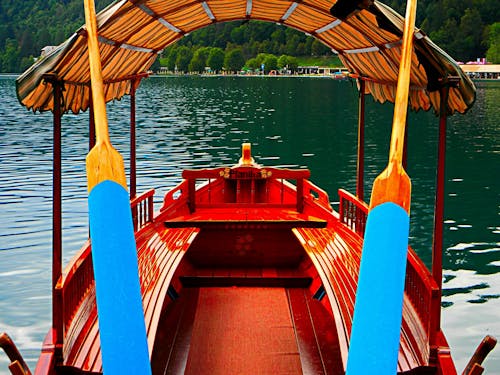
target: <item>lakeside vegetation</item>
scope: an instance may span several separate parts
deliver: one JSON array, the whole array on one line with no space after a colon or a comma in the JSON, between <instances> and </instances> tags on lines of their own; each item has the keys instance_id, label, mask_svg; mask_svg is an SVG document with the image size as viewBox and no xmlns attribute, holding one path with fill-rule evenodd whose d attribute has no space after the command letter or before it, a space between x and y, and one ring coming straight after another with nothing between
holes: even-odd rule
<instances>
[{"instance_id":1,"label":"lakeside vegetation","mask_svg":"<svg viewBox=\"0 0 500 375\"><path fill-rule=\"evenodd\" d=\"M340 61L332 52L317 40L296 30L272 23L253 21L236 21L222 24L215 24L192 33L164 51L153 67L156 71L162 65L173 71L200 71L207 65L216 71L224 68L231 71L242 69L258 69L264 64L266 71L287 67L291 71L297 65L340 66ZM81 0L1 0L0 5L0 72L22 72L31 65L44 46L60 44L84 23L83 6ZM458 61L467 61L486 56L489 62L500 63L500 11L496 0L420 0L416 23L439 45ZM404 15L405 0L388 0L384 2ZM109 4L112 0L95 0L98 11Z\"/></svg>"}]
</instances>

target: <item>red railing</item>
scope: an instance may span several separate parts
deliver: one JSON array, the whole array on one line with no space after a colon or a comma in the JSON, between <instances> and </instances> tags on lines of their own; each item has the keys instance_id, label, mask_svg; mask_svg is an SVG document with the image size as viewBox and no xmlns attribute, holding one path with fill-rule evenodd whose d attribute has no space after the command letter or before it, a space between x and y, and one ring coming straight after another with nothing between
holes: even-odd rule
<instances>
[{"instance_id":1,"label":"red railing","mask_svg":"<svg viewBox=\"0 0 500 375\"><path fill-rule=\"evenodd\" d=\"M406 272L405 291L416 311L420 319L428 337L430 336L431 321L433 318L431 308L432 300L438 297L438 287L427 268L418 257L413 250L410 249L408 255L408 260Z\"/></svg>"},{"instance_id":2,"label":"red railing","mask_svg":"<svg viewBox=\"0 0 500 375\"><path fill-rule=\"evenodd\" d=\"M131 200L131 205L133 222L134 226L134 231L137 231L142 228L148 223L153 221L153 217L154 213L153 208L153 198L155 191L153 188L140 195Z\"/></svg>"},{"instance_id":3,"label":"red railing","mask_svg":"<svg viewBox=\"0 0 500 375\"><path fill-rule=\"evenodd\" d=\"M65 339L72 322L72 321L82 302L87 295L94 282L93 267L91 253L90 241L88 241L77 256L75 260L71 263L70 268L66 269L61 279L56 287L57 292L61 296L63 328ZM134 230L137 231L153 220L153 202L154 190L152 189L131 200L131 206L134 226Z\"/></svg>"},{"instance_id":4,"label":"red railing","mask_svg":"<svg viewBox=\"0 0 500 375\"><path fill-rule=\"evenodd\" d=\"M304 196L308 197L309 195L317 203L331 212L332 209L328 195L325 191L314 184L309 180L305 179L303 183L304 192Z\"/></svg>"},{"instance_id":5,"label":"red railing","mask_svg":"<svg viewBox=\"0 0 500 375\"><path fill-rule=\"evenodd\" d=\"M365 227L368 213L368 206L367 204L348 192L340 188L338 191L340 203L339 204L339 211L340 221L358 234L362 237L364 236Z\"/></svg>"},{"instance_id":6,"label":"red railing","mask_svg":"<svg viewBox=\"0 0 500 375\"><path fill-rule=\"evenodd\" d=\"M431 301L435 297L438 287L427 268L412 250L409 250L405 284L405 291L416 311L428 336L430 331L431 311ZM346 225L352 230L363 237L365 229L368 212L368 205L364 202L360 201L357 197L344 190L340 189L339 194L340 203L339 210L340 221Z\"/></svg>"},{"instance_id":7,"label":"red railing","mask_svg":"<svg viewBox=\"0 0 500 375\"><path fill-rule=\"evenodd\" d=\"M178 199L183 198L183 199L187 199L188 186L188 180L184 180L172 189L168 191L165 195L162 207L159 211L163 211L170 207L173 203L176 203Z\"/></svg>"},{"instance_id":8,"label":"red railing","mask_svg":"<svg viewBox=\"0 0 500 375\"><path fill-rule=\"evenodd\" d=\"M93 269L91 253L90 243L89 240L82 249L70 268L64 272L61 280L56 287L61 295L62 307L62 314L64 333L64 337L66 337L68 330L79 307L92 285L94 281Z\"/></svg>"}]
</instances>

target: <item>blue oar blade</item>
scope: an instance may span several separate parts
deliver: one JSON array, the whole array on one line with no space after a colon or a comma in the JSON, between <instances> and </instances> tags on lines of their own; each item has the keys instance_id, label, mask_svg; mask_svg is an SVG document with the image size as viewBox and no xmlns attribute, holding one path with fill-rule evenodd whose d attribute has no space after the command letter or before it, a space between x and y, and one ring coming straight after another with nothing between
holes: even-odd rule
<instances>
[{"instance_id":1,"label":"blue oar blade","mask_svg":"<svg viewBox=\"0 0 500 375\"><path fill-rule=\"evenodd\" d=\"M92 255L94 271L103 367L104 374L108 375L121 374L151 374L147 340L138 273L138 262L128 193L123 186L107 179L95 186L89 194L89 207L90 229L92 245Z\"/></svg>"},{"instance_id":2,"label":"blue oar blade","mask_svg":"<svg viewBox=\"0 0 500 375\"><path fill-rule=\"evenodd\" d=\"M407 257L409 226L409 215L401 206L391 202L387 202L373 208L368 215L357 289L355 307L346 372L348 375L367 374L394 375L397 371L397 362L399 349L403 299Z\"/></svg>"}]
</instances>

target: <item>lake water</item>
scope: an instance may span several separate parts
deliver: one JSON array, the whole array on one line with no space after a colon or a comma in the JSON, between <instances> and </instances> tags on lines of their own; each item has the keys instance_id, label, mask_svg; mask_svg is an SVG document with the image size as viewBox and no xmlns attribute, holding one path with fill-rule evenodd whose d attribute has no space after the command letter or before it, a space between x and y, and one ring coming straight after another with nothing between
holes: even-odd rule
<instances>
[{"instance_id":1,"label":"lake water","mask_svg":"<svg viewBox=\"0 0 500 375\"><path fill-rule=\"evenodd\" d=\"M337 202L337 188L355 191L357 112L357 91L352 82L320 78L170 77L152 77L142 83L137 96L138 192L155 186L158 204L166 190L180 181L180 173L183 168L229 165L238 162L241 142L252 142L255 161L266 165L310 168L313 182L328 191L332 202ZM455 115L448 120L445 226L444 288L442 322L460 373L482 338L488 333L500 338L500 223L499 219L500 157L500 82L478 83L477 103L465 116ZM42 341L49 328L51 319L51 225L52 115L48 113L35 115L19 105L16 98L14 77L0 77L0 292L0 331L7 331L17 344L30 366L34 370ZM408 173L413 182L410 243L428 266L431 259L432 229L438 120L432 113L418 112L409 115ZM88 113L63 116L63 246L65 264L80 247L88 235L85 169L85 157L88 145ZM370 193L372 181L386 165L393 107L389 104L379 105L367 96L366 123L366 196ZM128 133L129 99L125 98L108 106L112 142L128 162ZM490 374L500 374L500 348L496 348L484 363ZM8 373L6 356L0 353L0 374Z\"/></svg>"}]
</instances>

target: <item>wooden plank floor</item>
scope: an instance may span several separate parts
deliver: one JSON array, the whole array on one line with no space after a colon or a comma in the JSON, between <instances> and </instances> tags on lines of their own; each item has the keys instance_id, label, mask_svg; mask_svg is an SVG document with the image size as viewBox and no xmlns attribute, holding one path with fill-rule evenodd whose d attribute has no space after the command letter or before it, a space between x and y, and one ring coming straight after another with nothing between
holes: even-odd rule
<instances>
[{"instance_id":1,"label":"wooden plank floor","mask_svg":"<svg viewBox=\"0 0 500 375\"><path fill-rule=\"evenodd\" d=\"M162 347L156 346L156 351L153 355L153 374L304 374L343 374L341 359L336 338L334 321L321 314L327 314L319 302L310 298L308 289L296 288L238 287L210 287L208 288L186 288L174 308L164 316L163 330L176 333L165 337ZM320 324L315 317L320 318Z\"/></svg>"},{"instance_id":2,"label":"wooden plank floor","mask_svg":"<svg viewBox=\"0 0 500 375\"><path fill-rule=\"evenodd\" d=\"M200 288L199 297L185 374L238 374L245 375L270 373L287 374L301 374L301 365L292 322L288 306L286 291L280 288Z\"/></svg>"}]
</instances>

